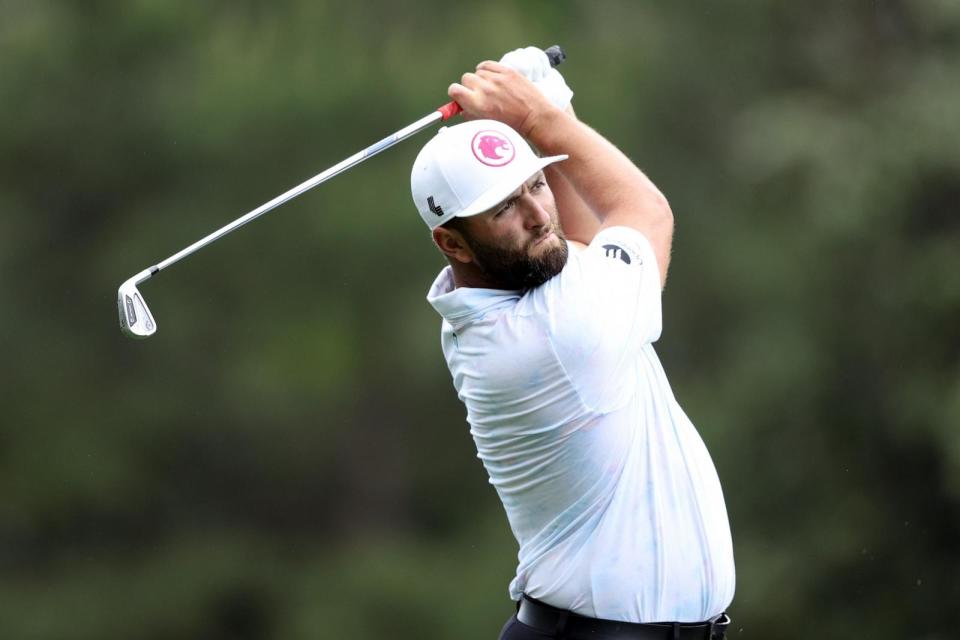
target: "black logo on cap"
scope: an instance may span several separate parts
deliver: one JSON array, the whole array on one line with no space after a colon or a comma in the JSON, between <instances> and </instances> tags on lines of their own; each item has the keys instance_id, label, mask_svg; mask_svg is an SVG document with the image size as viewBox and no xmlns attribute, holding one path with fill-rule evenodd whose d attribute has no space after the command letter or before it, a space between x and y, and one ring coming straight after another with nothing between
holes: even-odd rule
<instances>
[{"instance_id":1,"label":"black logo on cap","mask_svg":"<svg viewBox=\"0 0 960 640\"><path fill-rule=\"evenodd\" d=\"M435 204L433 196L429 196L427 200L428 202L428 206L431 211L438 216L443 216L444 214L442 207L438 206Z\"/></svg>"}]
</instances>

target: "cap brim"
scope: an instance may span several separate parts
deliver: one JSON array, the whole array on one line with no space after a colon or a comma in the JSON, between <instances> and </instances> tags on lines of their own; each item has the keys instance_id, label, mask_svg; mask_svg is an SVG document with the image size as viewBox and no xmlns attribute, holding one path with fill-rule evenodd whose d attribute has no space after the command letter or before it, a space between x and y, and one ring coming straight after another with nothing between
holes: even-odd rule
<instances>
[{"instance_id":1,"label":"cap brim","mask_svg":"<svg viewBox=\"0 0 960 640\"><path fill-rule=\"evenodd\" d=\"M502 180L482 194L453 217L469 217L483 213L491 209L507 198L528 179L548 165L567 159L568 155L563 154L559 155L537 158L535 162L513 168L510 177Z\"/></svg>"}]
</instances>

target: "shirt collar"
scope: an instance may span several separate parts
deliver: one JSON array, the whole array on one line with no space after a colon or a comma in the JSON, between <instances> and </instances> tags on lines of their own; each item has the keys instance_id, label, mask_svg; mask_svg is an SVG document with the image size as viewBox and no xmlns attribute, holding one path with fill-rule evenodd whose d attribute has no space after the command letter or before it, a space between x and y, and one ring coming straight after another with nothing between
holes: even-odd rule
<instances>
[{"instance_id":1,"label":"shirt collar","mask_svg":"<svg viewBox=\"0 0 960 640\"><path fill-rule=\"evenodd\" d=\"M448 265L438 275L428 293L427 299L437 312L455 328L461 327L471 322L482 319L484 315L500 307L511 304L522 297L522 292L518 290L507 290L464 287L457 288L454 283L452 268Z\"/></svg>"}]
</instances>

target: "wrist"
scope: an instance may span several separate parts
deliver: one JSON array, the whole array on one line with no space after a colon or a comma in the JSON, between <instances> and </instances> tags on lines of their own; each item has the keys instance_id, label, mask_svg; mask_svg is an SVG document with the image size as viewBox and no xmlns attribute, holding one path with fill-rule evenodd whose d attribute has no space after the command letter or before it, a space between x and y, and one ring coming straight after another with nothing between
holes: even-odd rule
<instances>
[{"instance_id":1,"label":"wrist","mask_svg":"<svg viewBox=\"0 0 960 640\"><path fill-rule=\"evenodd\" d=\"M518 131L522 135L540 150L549 155L559 153L552 148L555 143L552 133L563 119L573 117L551 104L546 104L539 108L531 110Z\"/></svg>"}]
</instances>

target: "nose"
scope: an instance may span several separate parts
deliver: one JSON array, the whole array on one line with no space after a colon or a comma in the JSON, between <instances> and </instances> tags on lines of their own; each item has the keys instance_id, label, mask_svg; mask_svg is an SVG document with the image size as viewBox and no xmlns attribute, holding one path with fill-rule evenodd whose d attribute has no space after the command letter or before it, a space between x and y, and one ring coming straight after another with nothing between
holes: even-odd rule
<instances>
[{"instance_id":1,"label":"nose","mask_svg":"<svg viewBox=\"0 0 960 640\"><path fill-rule=\"evenodd\" d=\"M524 213L524 224L527 229L531 230L535 230L550 223L551 217L549 213L535 197L528 192L521 197L521 202Z\"/></svg>"}]
</instances>

